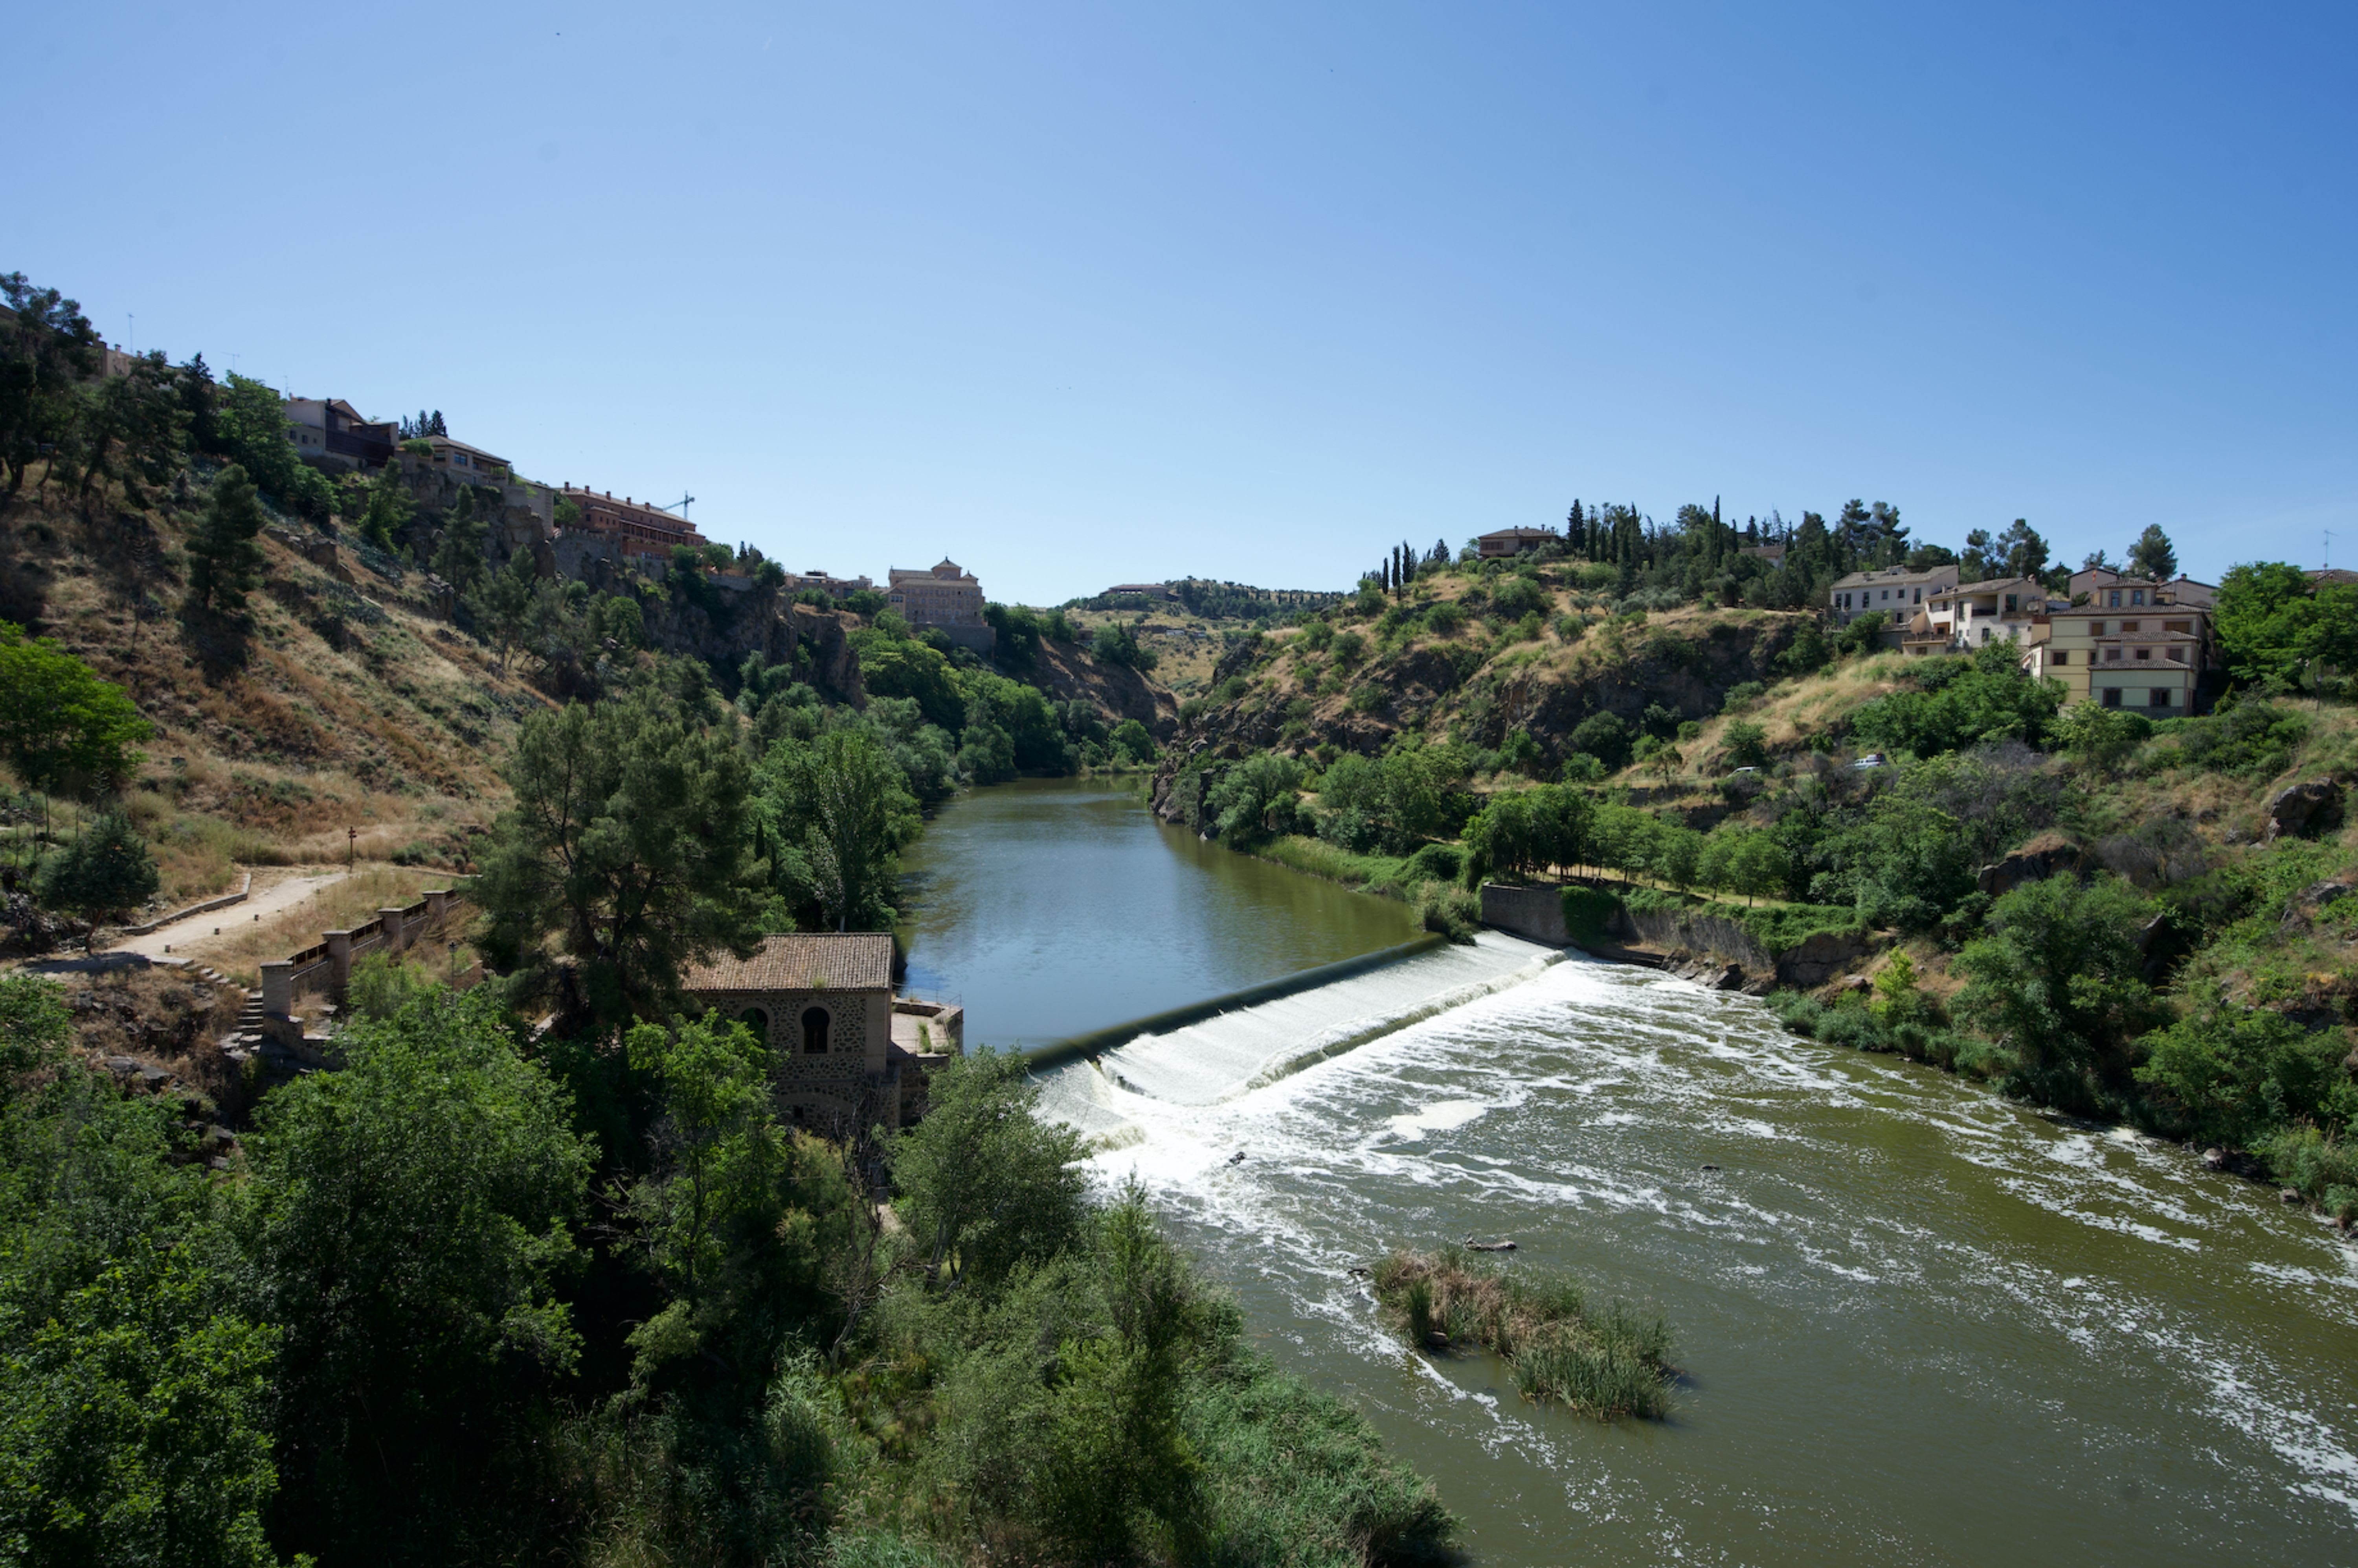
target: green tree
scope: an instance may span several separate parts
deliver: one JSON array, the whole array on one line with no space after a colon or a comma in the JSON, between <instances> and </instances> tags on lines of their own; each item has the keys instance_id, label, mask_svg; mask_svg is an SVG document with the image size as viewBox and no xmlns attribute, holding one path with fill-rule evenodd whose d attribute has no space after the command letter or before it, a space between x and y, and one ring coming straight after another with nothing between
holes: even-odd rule
<instances>
[{"instance_id":1,"label":"green tree","mask_svg":"<svg viewBox=\"0 0 2358 1568\"><path fill-rule=\"evenodd\" d=\"M1301 762L1277 752L1259 752L1227 769L1204 796L1204 814L1217 836L1236 848L1249 848L1271 838L1297 830L1297 792L1304 773Z\"/></svg>"},{"instance_id":2,"label":"green tree","mask_svg":"<svg viewBox=\"0 0 2358 1568\"><path fill-rule=\"evenodd\" d=\"M0 975L0 1091L8 1090L21 1076L54 1062L72 1038L72 1019L64 1003L62 987L44 977L18 971ZM5 1103L7 1093L0 1092L0 1103Z\"/></svg>"},{"instance_id":3,"label":"green tree","mask_svg":"<svg viewBox=\"0 0 2358 1568\"><path fill-rule=\"evenodd\" d=\"M859 661L861 684L869 694L916 699L930 721L954 733L963 730L967 722L964 699L952 677L948 661L939 650L877 627L855 630L849 640Z\"/></svg>"},{"instance_id":4,"label":"green tree","mask_svg":"<svg viewBox=\"0 0 2358 1568\"><path fill-rule=\"evenodd\" d=\"M14 624L0 621L0 755L25 784L46 794L65 793L83 784L104 790L118 789L131 777L141 759L135 745L155 732L121 687L99 678L88 665L49 638L29 639Z\"/></svg>"},{"instance_id":5,"label":"green tree","mask_svg":"<svg viewBox=\"0 0 2358 1568\"><path fill-rule=\"evenodd\" d=\"M2050 727L2050 742L2100 773L2111 773L2153 733L2150 721L2143 716L2125 709L2108 708L2096 702L2083 702L2063 709Z\"/></svg>"},{"instance_id":6,"label":"green tree","mask_svg":"<svg viewBox=\"0 0 2358 1568\"><path fill-rule=\"evenodd\" d=\"M768 1050L744 1025L708 1018L635 1026L627 1043L633 1066L655 1075L664 1095L656 1143L660 1168L631 1187L624 1210L647 1262L674 1300L632 1335L642 1381L689 1355L717 1350L722 1362L737 1365L765 1365L786 1332L826 1314L824 1260L846 1240L853 1199L837 1152L817 1140L796 1135L777 1120Z\"/></svg>"},{"instance_id":7,"label":"green tree","mask_svg":"<svg viewBox=\"0 0 2358 1568\"><path fill-rule=\"evenodd\" d=\"M1985 645L1968 658L1911 662L1909 676L1920 685L1918 690L1896 692L1863 706L1853 719L1854 743L1928 756L2013 738L2035 746L2042 743L2064 695L2060 681L2034 679L2020 666L2017 644L2003 641Z\"/></svg>"},{"instance_id":8,"label":"green tree","mask_svg":"<svg viewBox=\"0 0 2358 1568\"><path fill-rule=\"evenodd\" d=\"M110 377L82 392L83 469L80 492L86 499L101 476L121 480L133 504L145 503L139 483L162 484L174 473L185 450L188 416L161 351L135 359L125 373Z\"/></svg>"},{"instance_id":9,"label":"green tree","mask_svg":"<svg viewBox=\"0 0 2358 1568\"><path fill-rule=\"evenodd\" d=\"M2239 681L2289 689L2314 660L2346 671L2358 668L2358 584L2317 585L2303 569L2286 562L2239 564L2225 574L2216 597L2214 622L2224 663Z\"/></svg>"},{"instance_id":10,"label":"green tree","mask_svg":"<svg viewBox=\"0 0 2358 1568\"><path fill-rule=\"evenodd\" d=\"M484 544L489 526L478 514L477 492L480 486L463 486L445 519L442 535L430 562L430 568L464 597L486 572ZM496 505L497 491L492 491L489 504Z\"/></svg>"},{"instance_id":11,"label":"green tree","mask_svg":"<svg viewBox=\"0 0 2358 1568\"><path fill-rule=\"evenodd\" d=\"M1991 565L2009 578L2043 579L2049 564L2050 547L2044 538L2023 519L2017 518L1994 540Z\"/></svg>"},{"instance_id":12,"label":"green tree","mask_svg":"<svg viewBox=\"0 0 2358 1568\"><path fill-rule=\"evenodd\" d=\"M2358 1114L2358 1089L2342 1065L2348 1046L2340 1031L2311 1032L2275 1011L2236 1005L2214 988L2201 993L2186 1015L2145 1037L2140 1044L2148 1058L2134 1070L2136 1079L2177 1103L2196 1139L2234 1147L2253 1147L2288 1123L2305 1121L2339 1132Z\"/></svg>"},{"instance_id":13,"label":"green tree","mask_svg":"<svg viewBox=\"0 0 2358 1568\"><path fill-rule=\"evenodd\" d=\"M497 649L503 676L508 671L512 653L531 629L540 584L530 553L518 550L501 571L485 573L462 601L476 623Z\"/></svg>"},{"instance_id":14,"label":"green tree","mask_svg":"<svg viewBox=\"0 0 2358 1568\"><path fill-rule=\"evenodd\" d=\"M1189 1364L1203 1330L1201 1296L1148 1210L1143 1191L1133 1183L1096 1223L1094 1282L1107 1322L1100 1332L1069 1336L1059 1346L1058 1386L1049 1410L1040 1512L1046 1532L1073 1562L1130 1561L1147 1542L1177 1560L1192 1560L1199 1550L1202 1465L1183 1429L1182 1411Z\"/></svg>"},{"instance_id":15,"label":"green tree","mask_svg":"<svg viewBox=\"0 0 2358 1568\"><path fill-rule=\"evenodd\" d=\"M1159 662L1159 655L1141 643L1132 627L1109 621L1097 630L1091 646L1092 656L1099 662L1125 666L1143 672L1152 671Z\"/></svg>"},{"instance_id":16,"label":"green tree","mask_svg":"<svg viewBox=\"0 0 2358 1568\"><path fill-rule=\"evenodd\" d=\"M45 445L53 446L69 438L78 416L78 384L97 371L101 339L78 305L53 288L35 289L21 271L0 276L0 297L11 313L0 319L0 460L9 471L9 495L18 492L27 470Z\"/></svg>"},{"instance_id":17,"label":"green tree","mask_svg":"<svg viewBox=\"0 0 2358 1568\"><path fill-rule=\"evenodd\" d=\"M1134 763L1143 764L1155 761L1157 750L1151 735L1144 726L1136 719L1126 719L1111 731L1110 742L1116 751Z\"/></svg>"},{"instance_id":18,"label":"green tree","mask_svg":"<svg viewBox=\"0 0 2358 1568\"><path fill-rule=\"evenodd\" d=\"M321 473L302 462L290 437L285 402L267 384L233 373L217 402L215 417L219 441L225 451L262 492L286 510L314 518L325 518L333 508L334 489Z\"/></svg>"},{"instance_id":19,"label":"green tree","mask_svg":"<svg viewBox=\"0 0 2358 1568\"><path fill-rule=\"evenodd\" d=\"M2022 885L1996 902L1986 920L1987 935L1965 946L1955 965L1969 981L1954 1006L1958 1016L1977 1019L1985 1033L2014 1054L2017 1065L2006 1083L2010 1091L2072 1111L2093 1111L2117 1094L2127 1076L2128 1042L2160 1022L2163 1013L2145 979L2137 936L2151 914L2150 905L2128 885L2107 876L2084 885L2067 876Z\"/></svg>"},{"instance_id":20,"label":"green tree","mask_svg":"<svg viewBox=\"0 0 2358 1568\"><path fill-rule=\"evenodd\" d=\"M189 559L188 600L195 608L234 615L243 611L247 593L260 579L264 558L256 540L265 522L255 486L243 468L233 462L216 477L204 515L186 544Z\"/></svg>"},{"instance_id":21,"label":"green tree","mask_svg":"<svg viewBox=\"0 0 2358 1568\"><path fill-rule=\"evenodd\" d=\"M887 747L865 728L841 728L823 732L809 742L781 741L771 748L760 768L760 806L773 841L796 851L783 877L794 897L813 906L821 922L836 930L890 930L900 850L921 830L917 806Z\"/></svg>"},{"instance_id":22,"label":"green tree","mask_svg":"<svg viewBox=\"0 0 2358 1568\"><path fill-rule=\"evenodd\" d=\"M47 1059L49 1071L0 1103L0 1551L10 1562L251 1568L277 1563L262 1528L277 1486L272 1454L270 1377L277 1336L239 1301L240 1261L216 1208L221 1191L200 1170L174 1164L174 1104L123 1097L110 1078L58 1058L59 1033L27 1013L46 1011L13 979L0 982L0 1044L16 1062Z\"/></svg>"},{"instance_id":23,"label":"green tree","mask_svg":"<svg viewBox=\"0 0 2358 1568\"><path fill-rule=\"evenodd\" d=\"M1722 732L1722 743L1729 765L1758 767L1766 764L1768 758L1766 743L1767 733L1763 726L1756 722L1739 719L1730 722Z\"/></svg>"},{"instance_id":24,"label":"green tree","mask_svg":"<svg viewBox=\"0 0 2358 1568\"><path fill-rule=\"evenodd\" d=\"M2178 574L2178 562L2172 544L2159 525L2148 524L2128 553L2125 570L2130 575L2164 582L2174 579Z\"/></svg>"},{"instance_id":25,"label":"green tree","mask_svg":"<svg viewBox=\"0 0 2358 1568\"><path fill-rule=\"evenodd\" d=\"M722 951L749 954L755 945L764 908L759 868L747 856L749 773L734 738L686 723L674 699L646 687L593 708L576 703L526 719L504 772L514 803L495 823L477 887L495 960L511 967L538 956L553 932L578 963L582 998L596 1016L610 1022L671 1011L684 967Z\"/></svg>"},{"instance_id":26,"label":"green tree","mask_svg":"<svg viewBox=\"0 0 2358 1568\"><path fill-rule=\"evenodd\" d=\"M124 816L111 812L101 816L73 840L51 853L42 863L38 882L39 900L45 906L96 918L134 908L154 894L161 881L146 845Z\"/></svg>"},{"instance_id":27,"label":"green tree","mask_svg":"<svg viewBox=\"0 0 2358 1568\"><path fill-rule=\"evenodd\" d=\"M578 1336L558 1288L579 1260L573 1230L595 1152L571 1130L568 1098L541 1067L523 1058L489 988L416 1002L392 1020L358 1022L341 1035L342 1071L308 1076L266 1098L249 1144L253 1173L238 1223L254 1266L261 1316L283 1330L278 1383L289 1543L356 1560L447 1559L449 1520L519 1483L557 1384L578 1357Z\"/></svg>"},{"instance_id":28,"label":"green tree","mask_svg":"<svg viewBox=\"0 0 2358 1568\"><path fill-rule=\"evenodd\" d=\"M398 460L388 462L368 487L366 503L358 525L361 537L380 549L392 553L399 548L399 535L409 524L415 514L415 503L404 481Z\"/></svg>"},{"instance_id":29,"label":"green tree","mask_svg":"<svg viewBox=\"0 0 2358 1568\"><path fill-rule=\"evenodd\" d=\"M1021 1263L1045 1261L1081 1236L1087 1212L1079 1134L1061 1124L1044 1121L1035 1115L1039 1095L1020 1056L985 1052L956 1058L931 1076L927 1114L914 1128L899 1133L892 1153L892 1173L905 1200L900 1209L936 1288L968 1280L985 1285L1002 1280Z\"/></svg>"}]
</instances>

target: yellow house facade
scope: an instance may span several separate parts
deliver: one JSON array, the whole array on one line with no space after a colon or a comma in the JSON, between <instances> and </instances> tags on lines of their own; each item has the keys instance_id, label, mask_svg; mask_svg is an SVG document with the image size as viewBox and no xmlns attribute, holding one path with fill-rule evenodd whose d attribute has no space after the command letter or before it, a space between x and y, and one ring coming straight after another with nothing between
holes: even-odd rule
<instances>
[{"instance_id":1,"label":"yellow house facade","mask_svg":"<svg viewBox=\"0 0 2358 1568\"><path fill-rule=\"evenodd\" d=\"M2067 704L2088 701L2144 712L2152 717L2186 717L2191 713L2196 686L2209 657L2210 632L2207 610L2194 605L2152 604L2127 616L2102 602L2050 611L2025 654L2025 666L2034 677L2054 677L2065 687Z\"/></svg>"}]
</instances>

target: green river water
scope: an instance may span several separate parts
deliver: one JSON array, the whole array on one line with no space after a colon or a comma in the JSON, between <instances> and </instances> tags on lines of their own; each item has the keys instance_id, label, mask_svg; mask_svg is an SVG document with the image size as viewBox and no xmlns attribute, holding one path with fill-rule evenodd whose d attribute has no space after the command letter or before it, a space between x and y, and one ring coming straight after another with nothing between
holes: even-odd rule
<instances>
[{"instance_id":1,"label":"green river water","mask_svg":"<svg viewBox=\"0 0 2358 1568\"><path fill-rule=\"evenodd\" d=\"M1789 1037L1756 1001L1494 935L1128 1044L1044 1076L1047 1109L1095 1135L1104 1180L1137 1173L1282 1362L1360 1408L1397 1453L1436 1479L1479 1563L2358 1563L2358 1256L2328 1227L2166 1144L2042 1117L1936 1071ZM971 1041L1041 1043L1402 940L1405 911L1200 843L1153 822L1128 791L1066 782L979 792L946 807L911 861L918 904L911 967L918 985L964 998ZM1683 1375L1672 1420L1606 1425L1523 1403L1486 1357L1431 1360L1388 1341L1350 1268L1386 1249L1478 1234L1517 1238L1515 1267L1557 1267L1671 1320Z\"/></svg>"}]
</instances>

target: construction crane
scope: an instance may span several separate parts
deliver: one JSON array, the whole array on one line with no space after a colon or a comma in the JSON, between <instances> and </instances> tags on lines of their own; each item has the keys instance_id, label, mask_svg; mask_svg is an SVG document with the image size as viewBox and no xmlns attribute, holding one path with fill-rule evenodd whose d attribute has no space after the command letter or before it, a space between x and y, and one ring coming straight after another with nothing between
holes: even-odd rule
<instances>
[{"instance_id":1,"label":"construction crane","mask_svg":"<svg viewBox=\"0 0 2358 1568\"><path fill-rule=\"evenodd\" d=\"M668 512L676 512L684 521L687 519L687 508L697 500L694 496L684 492L682 500L677 503L666 504L658 504L654 509Z\"/></svg>"}]
</instances>

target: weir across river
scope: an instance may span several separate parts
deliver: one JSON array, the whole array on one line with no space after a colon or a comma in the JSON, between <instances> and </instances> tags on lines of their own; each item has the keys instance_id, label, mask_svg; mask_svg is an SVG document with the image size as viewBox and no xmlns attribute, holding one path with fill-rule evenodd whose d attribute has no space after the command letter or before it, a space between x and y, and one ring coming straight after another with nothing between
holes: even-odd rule
<instances>
[{"instance_id":1,"label":"weir across river","mask_svg":"<svg viewBox=\"0 0 2358 1568\"><path fill-rule=\"evenodd\" d=\"M1181 1235L1239 1298L1252 1336L1282 1364L1352 1400L1463 1517L1478 1563L2117 1564L2358 1562L2358 1261L2331 1228L2168 1144L2038 1114L1931 1068L1788 1036L1757 1000L1492 935L1132 1037L1043 1074L1046 1110L1089 1133L1102 1180L1140 1179ZM957 903L977 929L946 928L936 875L912 959L967 1000L973 1040L1049 1040L1154 1012L1406 938L1346 902L1335 925L1256 943L1254 921L1359 897L1304 878L1302 898L1249 879L1289 875L1159 827L1126 794L1074 786L962 798L928 832L930 864L995 869L992 894ZM1412 1356L1384 1333L1353 1268L1394 1245L1425 1246L1475 1233L1515 1238L1514 1269L1558 1269L1671 1321L1683 1378L1670 1422L1609 1426L1525 1404L1489 1358ZM1026 1003L1027 975L1080 974L1077 990ZM1084 888L1089 867L1127 866L1117 886ZM986 957L997 973L962 974L964 954ZM1220 930L1177 930L1208 907ZM1225 873L1249 866L1231 910ZM1132 926L1109 941L1105 923L1127 909ZM975 838L1012 829L1008 853Z\"/></svg>"}]
</instances>

